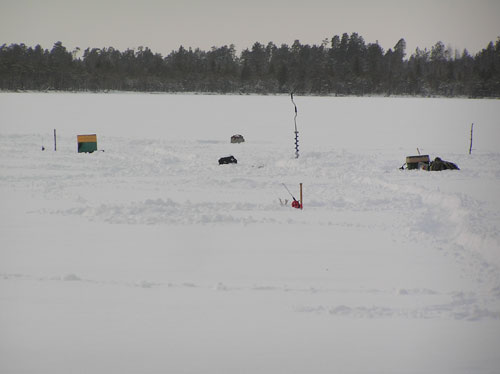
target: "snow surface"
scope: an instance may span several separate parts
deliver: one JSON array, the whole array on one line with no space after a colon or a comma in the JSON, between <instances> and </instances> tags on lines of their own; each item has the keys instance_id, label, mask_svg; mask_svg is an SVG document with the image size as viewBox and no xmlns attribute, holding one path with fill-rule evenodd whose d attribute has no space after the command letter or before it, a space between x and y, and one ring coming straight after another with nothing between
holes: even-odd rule
<instances>
[{"instance_id":1,"label":"snow surface","mask_svg":"<svg viewBox=\"0 0 500 374\"><path fill-rule=\"evenodd\" d=\"M500 100L297 97L300 159L294 159L293 106L288 96L237 96L130 94L0 93L0 373L451 373L500 373ZM428 172L399 170L407 155L417 155L417 146L422 153L457 163L461 171ZM77 154L76 135L97 133L99 153ZM279 199L291 199L282 182L298 197L298 183L304 184L304 211L280 205ZM218 166L218 158L234 154L239 164ZM230 145L230 136L241 133L247 142ZM474 126L473 153L468 155L471 122ZM57 153L53 149L53 129L57 129Z\"/></svg>"}]
</instances>

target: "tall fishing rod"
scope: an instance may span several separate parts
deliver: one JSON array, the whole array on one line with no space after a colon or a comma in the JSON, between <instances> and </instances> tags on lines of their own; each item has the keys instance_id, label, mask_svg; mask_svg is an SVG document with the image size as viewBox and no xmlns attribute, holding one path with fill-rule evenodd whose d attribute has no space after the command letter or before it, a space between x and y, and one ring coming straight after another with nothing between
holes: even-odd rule
<instances>
[{"instance_id":1,"label":"tall fishing rod","mask_svg":"<svg viewBox=\"0 0 500 374\"><path fill-rule=\"evenodd\" d=\"M293 92L291 92L291 100L294 106L295 110L294 122L295 128L295 158L297 158L299 157L299 153L298 134L297 124L296 120L298 112L297 107L294 101L293 94Z\"/></svg>"},{"instance_id":2,"label":"tall fishing rod","mask_svg":"<svg viewBox=\"0 0 500 374\"><path fill-rule=\"evenodd\" d=\"M284 183L281 184L284 186L284 187L288 192L294 201L298 201L296 199Z\"/></svg>"}]
</instances>

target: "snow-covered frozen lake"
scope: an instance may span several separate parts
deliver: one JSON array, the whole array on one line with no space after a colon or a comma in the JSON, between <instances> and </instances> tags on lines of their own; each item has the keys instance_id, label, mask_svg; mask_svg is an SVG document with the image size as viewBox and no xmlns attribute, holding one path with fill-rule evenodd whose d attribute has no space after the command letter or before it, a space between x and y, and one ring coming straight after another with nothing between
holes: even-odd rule
<instances>
[{"instance_id":1,"label":"snow-covered frozen lake","mask_svg":"<svg viewBox=\"0 0 500 374\"><path fill-rule=\"evenodd\" d=\"M228 373L437 373L439 374L500 373L500 100L451 99L295 97L301 157L294 159L294 108L288 96L231 96L144 94L0 93L0 373L7 373ZM419 152L457 163L459 171L430 172L398 169L409 155L415 155ZM99 153L77 154L76 135L97 133ZM279 200L292 200L283 184L298 198L300 182L304 187L304 210L281 205ZM219 157L234 155L239 164L217 165ZM230 145L230 136L241 133L247 142ZM469 156L470 130L474 122L473 151ZM57 129L57 152L53 151L53 129Z\"/></svg>"}]
</instances>

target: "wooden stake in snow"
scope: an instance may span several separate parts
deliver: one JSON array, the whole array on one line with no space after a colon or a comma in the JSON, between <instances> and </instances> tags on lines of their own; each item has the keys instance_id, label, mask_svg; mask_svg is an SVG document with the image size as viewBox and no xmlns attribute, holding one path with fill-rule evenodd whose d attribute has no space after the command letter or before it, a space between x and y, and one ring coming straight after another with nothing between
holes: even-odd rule
<instances>
[{"instance_id":1,"label":"wooden stake in snow","mask_svg":"<svg viewBox=\"0 0 500 374\"><path fill-rule=\"evenodd\" d=\"M57 149L56 136L56 129L54 129L54 151L58 150Z\"/></svg>"},{"instance_id":2,"label":"wooden stake in snow","mask_svg":"<svg viewBox=\"0 0 500 374\"><path fill-rule=\"evenodd\" d=\"M473 125L474 125L472 122L471 127L470 143L469 155L470 154L471 154L472 149L473 137Z\"/></svg>"},{"instance_id":3,"label":"wooden stake in snow","mask_svg":"<svg viewBox=\"0 0 500 374\"><path fill-rule=\"evenodd\" d=\"M303 207L303 185L302 183L298 184L300 185L300 208L302 211Z\"/></svg>"}]
</instances>

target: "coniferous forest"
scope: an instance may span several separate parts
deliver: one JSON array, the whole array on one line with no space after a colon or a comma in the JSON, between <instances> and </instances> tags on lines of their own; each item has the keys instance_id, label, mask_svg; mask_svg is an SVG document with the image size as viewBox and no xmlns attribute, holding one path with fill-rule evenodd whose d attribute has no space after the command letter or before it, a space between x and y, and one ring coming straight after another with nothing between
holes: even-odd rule
<instances>
[{"instance_id":1,"label":"coniferous forest","mask_svg":"<svg viewBox=\"0 0 500 374\"><path fill-rule=\"evenodd\" d=\"M304 45L297 40L290 46L284 44L278 47L270 41L266 46L257 42L249 49L245 49L238 56L234 45L213 48L209 51L186 49L182 47L165 57L145 47L120 51L111 47L69 51L61 42L56 42L50 51L39 46L29 47L23 44L0 45L0 90L13 90L110 91L233 93L246 93L269 94L294 92L302 94L323 95L400 95L433 96L500 97L500 36L495 43L489 42L483 50L472 56L465 50L461 52L453 51L438 41L430 50L417 48L413 54L407 56L405 39L400 39L393 48L386 51L376 42L367 44L358 33L344 34L316 45Z\"/></svg>"}]
</instances>

